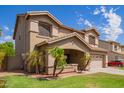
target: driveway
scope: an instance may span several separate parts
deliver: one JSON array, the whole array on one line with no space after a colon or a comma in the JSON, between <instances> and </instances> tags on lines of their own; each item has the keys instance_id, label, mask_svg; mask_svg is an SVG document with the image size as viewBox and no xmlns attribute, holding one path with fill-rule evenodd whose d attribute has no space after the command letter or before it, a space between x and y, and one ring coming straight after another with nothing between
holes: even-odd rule
<instances>
[{"instance_id":1,"label":"driveway","mask_svg":"<svg viewBox=\"0 0 124 93\"><path fill-rule=\"evenodd\" d=\"M124 70L120 70L116 68L109 67L107 68L103 68L97 69L93 69L89 72L93 73L102 72L111 74L124 75Z\"/></svg>"}]
</instances>

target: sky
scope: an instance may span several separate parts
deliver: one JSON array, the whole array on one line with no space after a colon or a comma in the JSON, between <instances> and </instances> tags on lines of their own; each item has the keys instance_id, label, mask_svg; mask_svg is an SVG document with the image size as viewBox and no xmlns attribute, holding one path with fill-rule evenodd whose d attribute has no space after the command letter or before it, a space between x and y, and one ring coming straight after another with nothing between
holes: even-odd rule
<instances>
[{"instance_id":1,"label":"sky","mask_svg":"<svg viewBox=\"0 0 124 93\"><path fill-rule=\"evenodd\" d=\"M90 28L95 27L100 34L100 39L105 40L111 40L116 41L122 44L124 44L124 16L123 9L124 11L124 6L116 6L118 5L112 6L97 6L85 5L63 6L65 5L48 6L42 5L38 6L34 5L30 6L29 5L25 6L12 6L14 5L8 6L2 6L1 4L0 9L0 28L2 28L3 32L2 38L1 36L0 39L0 43L7 42L5 41L10 41L14 42L12 38L15 24L16 16L18 14L26 13L28 11L48 11L53 15L60 21L65 25L78 30Z\"/></svg>"}]
</instances>

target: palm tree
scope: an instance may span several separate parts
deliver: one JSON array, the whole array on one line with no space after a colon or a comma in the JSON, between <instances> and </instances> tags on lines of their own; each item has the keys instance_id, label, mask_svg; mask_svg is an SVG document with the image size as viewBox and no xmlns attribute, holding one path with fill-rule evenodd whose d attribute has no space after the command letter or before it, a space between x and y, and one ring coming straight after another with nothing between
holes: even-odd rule
<instances>
[{"instance_id":1,"label":"palm tree","mask_svg":"<svg viewBox=\"0 0 124 93\"><path fill-rule=\"evenodd\" d=\"M39 65L40 67L43 63L43 52L40 52L36 50L35 50L30 53L26 55L28 55L26 59L28 67L27 65L27 67L29 72L31 72L31 67L35 67L35 71L37 75L38 73L39 75L40 71Z\"/></svg>"},{"instance_id":2,"label":"palm tree","mask_svg":"<svg viewBox=\"0 0 124 93\"><path fill-rule=\"evenodd\" d=\"M81 66L82 66L80 70L83 71L81 70L86 70L86 67L90 64L91 60L91 55L89 53L85 53L81 59Z\"/></svg>"},{"instance_id":3,"label":"palm tree","mask_svg":"<svg viewBox=\"0 0 124 93\"><path fill-rule=\"evenodd\" d=\"M61 48L55 47L51 49L50 48L49 52L55 59L54 63L53 76L57 76L63 71L66 64L66 61L64 55L64 50ZM56 71L57 67L61 68L60 73L59 71L56 75Z\"/></svg>"},{"instance_id":4,"label":"palm tree","mask_svg":"<svg viewBox=\"0 0 124 93\"><path fill-rule=\"evenodd\" d=\"M3 49L0 49L1 53L0 51L0 70L2 70L2 66L3 62L4 59L6 54L1 50ZM2 29L0 27L0 38L2 35Z\"/></svg>"}]
</instances>

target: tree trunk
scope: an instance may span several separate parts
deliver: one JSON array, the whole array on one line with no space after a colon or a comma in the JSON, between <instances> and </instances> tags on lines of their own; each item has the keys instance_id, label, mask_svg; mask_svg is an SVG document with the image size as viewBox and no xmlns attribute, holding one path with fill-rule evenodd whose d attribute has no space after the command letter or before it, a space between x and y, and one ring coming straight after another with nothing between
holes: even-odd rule
<instances>
[{"instance_id":1,"label":"tree trunk","mask_svg":"<svg viewBox=\"0 0 124 93\"><path fill-rule=\"evenodd\" d=\"M27 65L27 70L30 74L31 70L31 66L29 62Z\"/></svg>"},{"instance_id":2,"label":"tree trunk","mask_svg":"<svg viewBox=\"0 0 124 93\"><path fill-rule=\"evenodd\" d=\"M57 60L55 58L54 64L53 75L54 76L55 76L57 65Z\"/></svg>"},{"instance_id":3,"label":"tree trunk","mask_svg":"<svg viewBox=\"0 0 124 93\"><path fill-rule=\"evenodd\" d=\"M89 65L90 61L89 59L83 69L85 71L87 66Z\"/></svg>"},{"instance_id":4,"label":"tree trunk","mask_svg":"<svg viewBox=\"0 0 124 93\"><path fill-rule=\"evenodd\" d=\"M2 64L0 64L0 71L2 71Z\"/></svg>"},{"instance_id":5,"label":"tree trunk","mask_svg":"<svg viewBox=\"0 0 124 93\"><path fill-rule=\"evenodd\" d=\"M62 67L62 69L56 74L56 78L59 74L61 74L64 69L64 67Z\"/></svg>"},{"instance_id":6,"label":"tree trunk","mask_svg":"<svg viewBox=\"0 0 124 93\"><path fill-rule=\"evenodd\" d=\"M39 71L38 64L36 64L36 74L39 74Z\"/></svg>"}]
</instances>

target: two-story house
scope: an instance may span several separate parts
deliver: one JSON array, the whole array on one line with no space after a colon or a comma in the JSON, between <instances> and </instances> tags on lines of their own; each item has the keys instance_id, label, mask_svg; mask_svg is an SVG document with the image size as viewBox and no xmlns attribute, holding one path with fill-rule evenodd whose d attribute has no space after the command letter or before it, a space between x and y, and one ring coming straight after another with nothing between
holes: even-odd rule
<instances>
[{"instance_id":1,"label":"two-story house","mask_svg":"<svg viewBox=\"0 0 124 93\"><path fill-rule=\"evenodd\" d=\"M15 28L13 38L15 41L16 56L20 59L17 61L23 65L20 65L20 69L24 67L25 66L24 59L24 55L28 52L30 52L34 50L34 49L38 49L38 50L43 52L44 54L44 66L43 71L44 71L49 74L50 73L54 70L52 70L53 68L54 58L48 53L48 49L56 46L64 49L65 54L67 57L67 63L70 64L77 64L79 67L81 57L87 52L91 54L92 56L92 58L90 66L91 69L95 69L102 68L107 66L108 58L108 53L106 49L102 48L99 47L99 34L97 30L93 28L81 30L77 30L66 26L62 24L59 20L54 17L53 15L46 11L38 11L34 12L28 12L24 14L18 14L16 20Z\"/></svg>"},{"instance_id":2,"label":"two-story house","mask_svg":"<svg viewBox=\"0 0 124 93\"><path fill-rule=\"evenodd\" d=\"M121 60L123 60L124 58L124 46L117 42L113 41L109 41L99 40L99 47L103 48L107 50L108 50L108 56L109 54L108 59L108 61Z\"/></svg>"}]
</instances>

